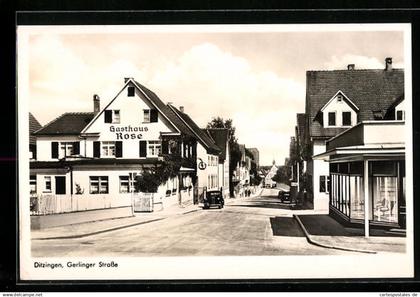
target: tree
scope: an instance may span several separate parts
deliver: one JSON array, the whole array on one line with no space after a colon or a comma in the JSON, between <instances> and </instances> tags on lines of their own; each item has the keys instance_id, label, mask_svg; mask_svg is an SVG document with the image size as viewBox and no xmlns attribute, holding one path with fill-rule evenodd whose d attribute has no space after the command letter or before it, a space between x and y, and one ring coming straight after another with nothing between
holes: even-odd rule
<instances>
[{"instance_id":1,"label":"tree","mask_svg":"<svg viewBox=\"0 0 420 297\"><path fill-rule=\"evenodd\" d=\"M291 177L291 167L286 165L282 166L279 166L279 167L276 173L273 177L272 180L276 181L276 182L288 184Z\"/></svg>"}]
</instances>

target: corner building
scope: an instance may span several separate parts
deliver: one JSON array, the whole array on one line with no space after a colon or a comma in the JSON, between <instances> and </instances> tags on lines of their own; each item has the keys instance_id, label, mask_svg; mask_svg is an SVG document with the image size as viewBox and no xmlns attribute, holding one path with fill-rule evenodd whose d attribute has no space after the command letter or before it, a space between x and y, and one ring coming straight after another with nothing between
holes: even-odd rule
<instances>
[{"instance_id":1,"label":"corner building","mask_svg":"<svg viewBox=\"0 0 420 297\"><path fill-rule=\"evenodd\" d=\"M35 132L38 153L37 159L30 162L31 190L38 200L37 204L31 203L31 214L49 214L90 210L113 209L120 215L131 212L135 178L148 168L156 166L165 166L165 160L178 159L182 165L177 176L160 185L158 191L154 195L154 203L165 206L198 202L198 186L217 189L217 183L209 184L207 177L212 169L210 165L199 173L204 176L197 177L197 154L206 155L205 161L212 159L217 164L220 150L210 139L200 138L180 116L180 111L168 104L164 104L157 95L131 78L126 78L123 87L109 104L101 109L99 96L95 95L93 99L94 112L80 113L65 113ZM217 165L214 171L217 176Z\"/></svg>"}]
</instances>

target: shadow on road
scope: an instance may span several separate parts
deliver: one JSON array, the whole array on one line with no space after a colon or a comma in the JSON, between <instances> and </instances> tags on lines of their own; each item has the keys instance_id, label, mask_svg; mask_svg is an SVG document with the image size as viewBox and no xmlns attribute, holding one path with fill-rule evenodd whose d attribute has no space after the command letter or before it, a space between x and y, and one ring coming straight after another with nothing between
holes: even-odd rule
<instances>
[{"instance_id":1,"label":"shadow on road","mask_svg":"<svg viewBox=\"0 0 420 297\"><path fill-rule=\"evenodd\" d=\"M327 215L300 215L299 217L305 227L310 235L329 236L364 236L364 228L351 228L345 227L331 217ZM385 230L375 229L371 229L370 236L386 236L405 237L401 234L391 234Z\"/></svg>"},{"instance_id":2,"label":"shadow on road","mask_svg":"<svg viewBox=\"0 0 420 297\"><path fill-rule=\"evenodd\" d=\"M270 219L271 226L273 233L274 236L279 236L300 237L304 237L304 234L297 222L294 218L284 217L275 217Z\"/></svg>"}]
</instances>

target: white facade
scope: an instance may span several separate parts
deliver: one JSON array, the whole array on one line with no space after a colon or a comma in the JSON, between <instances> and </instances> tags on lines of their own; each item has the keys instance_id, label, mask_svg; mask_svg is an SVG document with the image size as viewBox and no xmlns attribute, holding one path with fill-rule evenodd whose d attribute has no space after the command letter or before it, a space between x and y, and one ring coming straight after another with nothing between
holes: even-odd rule
<instances>
[{"instance_id":1,"label":"white facade","mask_svg":"<svg viewBox=\"0 0 420 297\"><path fill-rule=\"evenodd\" d=\"M271 179L277 174L278 168L274 163L270 170L267 174L264 180L264 184L271 187L276 185L276 182Z\"/></svg>"},{"instance_id":2,"label":"white facade","mask_svg":"<svg viewBox=\"0 0 420 297\"><path fill-rule=\"evenodd\" d=\"M201 144L197 143L197 167L198 187L203 188L205 187L208 191L213 190L220 190L219 180L218 155L213 154L209 154L205 148ZM205 168L200 167L200 160L205 164Z\"/></svg>"},{"instance_id":3,"label":"white facade","mask_svg":"<svg viewBox=\"0 0 420 297\"><path fill-rule=\"evenodd\" d=\"M329 168L329 163L323 160L313 160L312 163L313 192L313 201L314 209L323 213L328 214L329 210L329 194L328 190ZM313 140L313 154L316 155L325 152L326 148L325 140ZM321 182L324 183L321 188Z\"/></svg>"}]
</instances>

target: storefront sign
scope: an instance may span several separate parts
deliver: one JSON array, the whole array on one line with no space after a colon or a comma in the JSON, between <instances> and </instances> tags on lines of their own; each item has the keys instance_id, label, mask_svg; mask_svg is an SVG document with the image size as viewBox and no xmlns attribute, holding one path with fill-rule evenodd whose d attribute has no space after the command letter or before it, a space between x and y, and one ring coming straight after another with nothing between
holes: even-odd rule
<instances>
[{"instance_id":1,"label":"storefront sign","mask_svg":"<svg viewBox=\"0 0 420 297\"><path fill-rule=\"evenodd\" d=\"M110 132L111 132L115 133L117 141L118 140L138 139L142 139L143 137L142 133L139 132L147 132L149 128L145 127L132 127L131 125L119 127L115 127L114 125L110 126Z\"/></svg>"},{"instance_id":2,"label":"storefront sign","mask_svg":"<svg viewBox=\"0 0 420 297\"><path fill-rule=\"evenodd\" d=\"M207 166L203 161L200 161L198 164L198 168L201 170L205 170Z\"/></svg>"}]
</instances>

